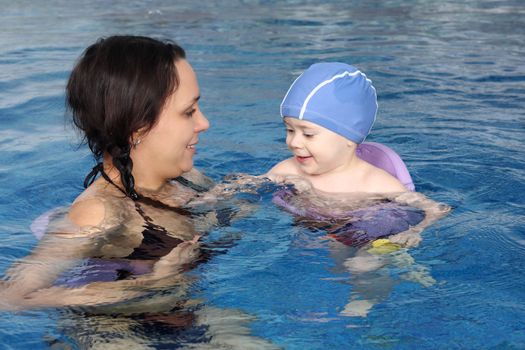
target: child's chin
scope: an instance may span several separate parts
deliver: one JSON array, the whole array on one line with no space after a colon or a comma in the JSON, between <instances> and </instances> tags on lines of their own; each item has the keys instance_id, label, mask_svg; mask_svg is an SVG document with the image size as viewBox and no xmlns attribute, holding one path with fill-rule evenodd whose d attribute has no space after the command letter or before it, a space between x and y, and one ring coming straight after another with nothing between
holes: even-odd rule
<instances>
[{"instance_id":1,"label":"child's chin","mask_svg":"<svg viewBox=\"0 0 525 350\"><path fill-rule=\"evenodd\" d=\"M302 166L300 167L302 171L305 175L311 176L315 176L320 174L323 173L317 170L319 169L316 169L310 166L311 167L306 166Z\"/></svg>"}]
</instances>

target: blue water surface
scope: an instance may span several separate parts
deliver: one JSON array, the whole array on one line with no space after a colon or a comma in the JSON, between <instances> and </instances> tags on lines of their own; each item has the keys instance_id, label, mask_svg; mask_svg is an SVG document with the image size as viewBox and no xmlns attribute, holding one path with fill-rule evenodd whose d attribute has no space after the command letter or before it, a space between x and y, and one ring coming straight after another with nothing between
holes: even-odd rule
<instances>
[{"instance_id":1,"label":"blue water surface","mask_svg":"<svg viewBox=\"0 0 525 350\"><path fill-rule=\"evenodd\" d=\"M421 246L410 250L414 263L436 280L430 287L402 278L408 269L393 265L380 272L392 283L389 291L366 317L347 317L340 314L358 284L348 271L337 269L337 262L321 234L295 225L291 216L272 205L271 191L261 190L258 208L249 216L209 235L236 234L236 245L193 272L198 278L194 294L212 308L237 310L254 318L247 326L251 334L286 349L525 349L525 200L525 61L525 4L519 0L481 1L305 1L112 1L0 1L0 269L2 273L18 259L28 254L37 242L28 228L33 220L48 209L69 204L82 190L82 180L94 162L64 116L64 86L71 68L83 49L98 37L114 34L137 34L174 39L184 47L199 77L203 109L213 126L201 137L195 164L216 181L231 173L261 174L288 155L278 109L281 98L294 78L312 63L325 60L349 62L366 72L378 91L379 115L369 140L384 143L396 150L405 160L418 191L454 207L452 213L424 231ZM58 339L76 349L80 346L60 332L57 309L16 313L0 312L0 349L45 349Z\"/></svg>"}]
</instances>

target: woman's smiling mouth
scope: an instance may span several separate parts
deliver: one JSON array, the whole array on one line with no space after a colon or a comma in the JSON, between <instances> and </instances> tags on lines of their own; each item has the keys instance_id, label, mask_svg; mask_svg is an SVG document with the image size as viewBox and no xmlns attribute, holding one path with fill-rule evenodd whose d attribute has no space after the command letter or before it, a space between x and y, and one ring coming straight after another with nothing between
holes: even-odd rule
<instances>
[{"instance_id":1,"label":"woman's smiling mouth","mask_svg":"<svg viewBox=\"0 0 525 350\"><path fill-rule=\"evenodd\" d=\"M195 151L195 148L198 143L198 141L193 143L192 143L186 146L187 149L191 151Z\"/></svg>"}]
</instances>

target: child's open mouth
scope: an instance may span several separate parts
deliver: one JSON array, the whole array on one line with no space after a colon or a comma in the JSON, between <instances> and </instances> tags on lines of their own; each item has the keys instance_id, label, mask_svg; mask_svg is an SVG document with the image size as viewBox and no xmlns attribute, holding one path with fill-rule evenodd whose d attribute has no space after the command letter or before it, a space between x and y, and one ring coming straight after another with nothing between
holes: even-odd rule
<instances>
[{"instance_id":1,"label":"child's open mouth","mask_svg":"<svg viewBox=\"0 0 525 350\"><path fill-rule=\"evenodd\" d=\"M308 160L312 158L312 156L295 156L295 157L299 163L304 163L308 161Z\"/></svg>"}]
</instances>

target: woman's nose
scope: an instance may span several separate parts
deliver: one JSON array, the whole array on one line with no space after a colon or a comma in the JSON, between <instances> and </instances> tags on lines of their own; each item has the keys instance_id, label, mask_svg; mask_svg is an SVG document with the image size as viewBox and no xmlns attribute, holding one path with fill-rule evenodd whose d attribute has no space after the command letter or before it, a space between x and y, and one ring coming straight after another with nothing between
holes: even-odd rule
<instances>
[{"instance_id":1,"label":"woman's nose","mask_svg":"<svg viewBox=\"0 0 525 350\"><path fill-rule=\"evenodd\" d=\"M206 117L203 113L199 111L197 118L197 121L195 125L195 132L201 132L207 130L210 126L209 120Z\"/></svg>"}]
</instances>

